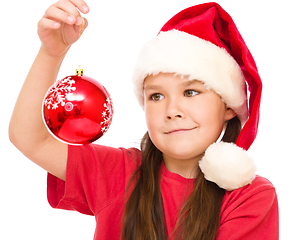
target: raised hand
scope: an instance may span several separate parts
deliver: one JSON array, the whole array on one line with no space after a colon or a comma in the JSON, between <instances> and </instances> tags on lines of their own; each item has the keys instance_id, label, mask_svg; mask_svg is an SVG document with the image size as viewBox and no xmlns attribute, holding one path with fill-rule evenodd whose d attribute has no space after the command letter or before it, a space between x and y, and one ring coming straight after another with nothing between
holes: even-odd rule
<instances>
[{"instance_id":1,"label":"raised hand","mask_svg":"<svg viewBox=\"0 0 291 240\"><path fill-rule=\"evenodd\" d=\"M84 18L82 18L80 12L84 14L89 13L89 8L86 3L82 0L60 0L54 4L49 7L42 18L38 23L38 34L40 39L42 43L42 47L47 54L54 56L59 56L65 53L69 49L72 44L78 40L80 27L82 32L84 31L88 24L88 21Z\"/></svg>"}]
</instances>

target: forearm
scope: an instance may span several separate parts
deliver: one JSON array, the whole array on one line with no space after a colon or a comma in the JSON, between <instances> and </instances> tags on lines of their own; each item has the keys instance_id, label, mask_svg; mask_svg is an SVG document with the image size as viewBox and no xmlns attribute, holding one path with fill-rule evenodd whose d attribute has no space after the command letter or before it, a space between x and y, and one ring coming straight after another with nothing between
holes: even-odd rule
<instances>
[{"instance_id":1,"label":"forearm","mask_svg":"<svg viewBox=\"0 0 291 240\"><path fill-rule=\"evenodd\" d=\"M42 102L45 94L49 87L53 84L57 77L58 72L65 55L59 56L57 57L48 55L41 47L40 50L29 72L18 97L11 119L9 129L9 134L11 141L18 149L24 153L27 151L32 151L39 144L50 136L42 120L41 110L42 108Z\"/></svg>"}]
</instances>

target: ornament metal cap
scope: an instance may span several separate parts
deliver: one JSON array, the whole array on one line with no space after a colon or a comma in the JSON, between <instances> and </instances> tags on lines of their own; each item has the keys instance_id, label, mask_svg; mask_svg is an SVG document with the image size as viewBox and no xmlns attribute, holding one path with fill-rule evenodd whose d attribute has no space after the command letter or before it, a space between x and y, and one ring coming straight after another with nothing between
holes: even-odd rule
<instances>
[{"instance_id":1,"label":"ornament metal cap","mask_svg":"<svg viewBox=\"0 0 291 240\"><path fill-rule=\"evenodd\" d=\"M80 64L78 69L76 69L76 75L79 76L83 76L83 69L80 68Z\"/></svg>"}]
</instances>

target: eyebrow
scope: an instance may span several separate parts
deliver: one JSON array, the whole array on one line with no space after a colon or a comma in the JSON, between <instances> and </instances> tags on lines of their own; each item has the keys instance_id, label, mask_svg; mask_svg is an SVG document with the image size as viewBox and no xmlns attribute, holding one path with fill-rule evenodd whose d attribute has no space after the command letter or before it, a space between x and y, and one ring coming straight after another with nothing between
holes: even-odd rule
<instances>
[{"instance_id":1,"label":"eyebrow","mask_svg":"<svg viewBox=\"0 0 291 240\"><path fill-rule=\"evenodd\" d=\"M184 87L189 87L200 82L201 81L195 80L189 80L182 83L183 88ZM162 88L162 86L158 85L147 85L143 87L143 90L158 90Z\"/></svg>"},{"instance_id":2,"label":"eyebrow","mask_svg":"<svg viewBox=\"0 0 291 240\"><path fill-rule=\"evenodd\" d=\"M193 79L195 80L189 80L183 83L182 85L186 87L188 87L195 84L200 83L200 81Z\"/></svg>"},{"instance_id":3,"label":"eyebrow","mask_svg":"<svg viewBox=\"0 0 291 240\"><path fill-rule=\"evenodd\" d=\"M160 87L162 86L157 85L147 85L143 87L143 90L158 90L163 87Z\"/></svg>"}]
</instances>

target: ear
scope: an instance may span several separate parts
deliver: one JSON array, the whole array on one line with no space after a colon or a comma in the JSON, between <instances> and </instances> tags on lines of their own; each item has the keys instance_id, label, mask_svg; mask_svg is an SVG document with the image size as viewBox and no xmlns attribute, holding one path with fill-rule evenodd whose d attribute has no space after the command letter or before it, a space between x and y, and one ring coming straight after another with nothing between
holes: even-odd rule
<instances>
[{"instance_id":1,"label":"ear","mask_svg":"<svg viewBox=\"0 0 291 240\"><path fill-rule=\"evenodd\" d=\"M225 117L225 121L227 121L233 118L237 115L233 109L229 108L226 109Z\"/></svg>"}]
</instances>

